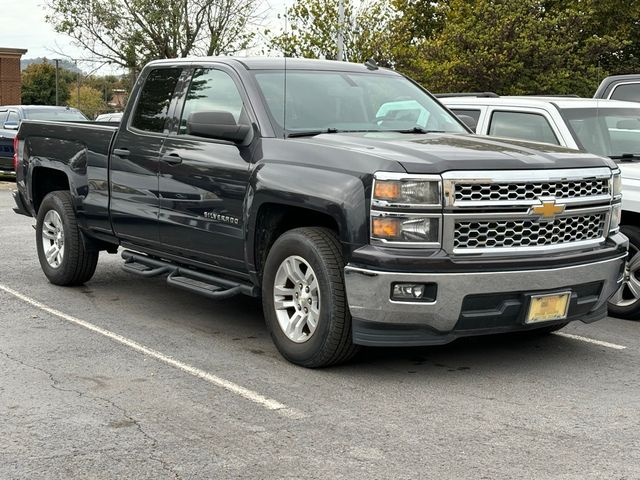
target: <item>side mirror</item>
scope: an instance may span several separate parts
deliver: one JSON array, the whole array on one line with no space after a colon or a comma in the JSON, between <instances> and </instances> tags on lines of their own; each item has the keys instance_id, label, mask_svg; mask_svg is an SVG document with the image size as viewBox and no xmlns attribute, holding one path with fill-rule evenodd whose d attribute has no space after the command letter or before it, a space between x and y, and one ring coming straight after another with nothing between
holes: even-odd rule
<instances>
[{"instance_id":1,"label":"side mirror","mask_svg":"<svg viewBox=\"0 0 640 480\"><path fill-rule=\"evenodd\" d=\"M230 141L236 143L242 143L247 137L251 129L250 125L237 124L234 117L230 112L222 111L206 111L202 112L195 112L190 115L187 121L187 134L202 137Z\"/></svg>"},{"instance_id":2,"label":"side mirror","mask_svg":"<svg viewBox=\"0 0 640 480\"><path fill-rule=\"evenodd\" d=\"M472 117L468 115L459 114L461 115L456 115L458 118L460 120L475 133L476 133L477 127L477 121Z\"/></svg>"},{"instance_id":3,"label":"side mirror","mask_svg":"<svg viewBox=\"0 0 640 480\"><path fill-rule=\"evenodd\" d=\"M19 123L11 122L6 122L3 127L4 129L9 130L18 130L19 128Z\"/></svg>"}]
</instances>

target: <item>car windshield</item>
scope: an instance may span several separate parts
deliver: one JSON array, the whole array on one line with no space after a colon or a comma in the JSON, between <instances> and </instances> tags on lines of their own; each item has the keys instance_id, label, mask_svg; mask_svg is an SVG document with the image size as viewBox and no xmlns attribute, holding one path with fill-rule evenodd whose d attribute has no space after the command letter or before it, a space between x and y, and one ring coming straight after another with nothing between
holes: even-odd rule
<instances>
[{"instance_id":1,"label":"car windshield","mask_svg":"<svg viewBox=\"0 0 640 480\"><path fill-rule=\"evenodd\" d=\"M452 133L466 133L464 127L445 109L420 88L402 76L378 72L366 73L288 70L286 74L286 102L285 97L285 76L283 70L264 70L254 74L274 122L288 134L329 131L414 131L418 132L433 131Z\"/></svg>"},{"instance_id":2,"label":"car windshield","mask_svg":"<svg viewBox=\"0 0 640 480\"><path fill-rule=\"evenodd\" d=\"M604 156L615 157L640 155L640 107L638 108L588 108L562 109L561 112L580 147L589 152Z\"/></svg>"},{"instance_id":3,"label":"car windshield","mask_svg":"<svg viewBox=\"0 0 640 480\"><path fill-rule=\"evenodd\" d=\"M87 121L87 119L79 110L64 108L44 108L40 109L29 109L25 111L25 118L32 120L70 121Z\"/></svg>"}]
</instances>

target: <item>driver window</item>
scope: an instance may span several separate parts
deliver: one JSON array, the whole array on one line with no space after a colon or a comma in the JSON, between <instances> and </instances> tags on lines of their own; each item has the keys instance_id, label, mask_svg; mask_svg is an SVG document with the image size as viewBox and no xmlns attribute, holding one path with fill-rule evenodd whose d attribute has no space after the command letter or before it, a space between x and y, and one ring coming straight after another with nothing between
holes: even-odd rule
<instances>
[{"instance_id":1,"label":"driver window","mask_svg":"<svg viewBox=\"0 0 640 480\"><path fill-rule=\"evenodd\" d=\"M241 95L233 79L225 72L213 69L195 69L184 105L179 128L178 135L187 135L187 121L192 113L207 111L223 111L231 113L238 124L250 124L245 112Z\"/></svg>"}]
</instances>

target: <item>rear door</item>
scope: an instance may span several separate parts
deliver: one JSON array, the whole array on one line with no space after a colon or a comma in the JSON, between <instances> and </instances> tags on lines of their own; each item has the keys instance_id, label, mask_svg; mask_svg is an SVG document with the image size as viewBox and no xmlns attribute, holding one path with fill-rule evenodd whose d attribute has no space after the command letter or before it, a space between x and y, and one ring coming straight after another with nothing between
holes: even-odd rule
<instances>
[{"instance_id":1,"label":"rear door","mask_svg":"<svg viewBox=\"0 0 640 480\"><path fill-rule=\"evenodd\" d=\"M113 228L117 236L143 246L155 247L159 244L158 222L159 202L158 189L159 155L170 128L170 114L174 108L175 94L182 72L181 68L159 67L150 70L129 114L128 122L121 124L114 142L110 158L110 211Z\"/></svg>"},{"instance_id":2,"label":"rear door","mask_svg":"<svg viewBox=\"0 0 640 480\"><path fill-rule=\"evenodd\" d=\"M243 204L248 186L251 152L247 146L239 146L231 142L187 135L187 120L191 114L204 111L220 111L229 112L239 124L252 124L254 117L240 80L230 68L221 65L194 68L184 102L180 107L180 121L175 131L168 136L162 150L160 166L160 239L164 246L179 255L202 261L219 268L244 271L244 229Z\"/></svg>"}]
</instances>

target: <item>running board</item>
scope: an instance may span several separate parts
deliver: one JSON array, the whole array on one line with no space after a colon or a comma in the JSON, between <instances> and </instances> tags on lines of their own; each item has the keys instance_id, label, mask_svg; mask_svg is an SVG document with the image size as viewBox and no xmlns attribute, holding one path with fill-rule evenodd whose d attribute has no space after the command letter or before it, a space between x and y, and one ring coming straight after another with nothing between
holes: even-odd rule
<instances>
[{"instance_id":1,"label":"running board","mask_svg":"<svg viewBox=\"0 0 640 480\"><path fill-rule=\"evenodd\" d=\"M229 298L238 294L243 294L256 297L256 290L253 285L240 283L210 274L175 265L169 262L153 258L127 250L122 252L122 258L126 261L122 267L126 272L135 274L144 277L153 277L167 274L167 284L217 300Z\"/></svg>"}]
</instances>

